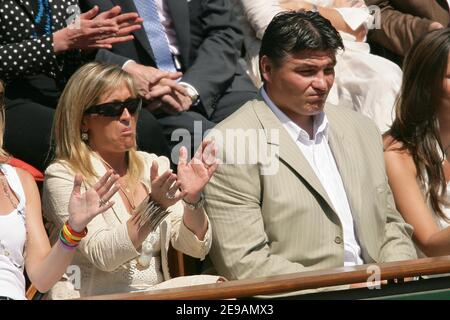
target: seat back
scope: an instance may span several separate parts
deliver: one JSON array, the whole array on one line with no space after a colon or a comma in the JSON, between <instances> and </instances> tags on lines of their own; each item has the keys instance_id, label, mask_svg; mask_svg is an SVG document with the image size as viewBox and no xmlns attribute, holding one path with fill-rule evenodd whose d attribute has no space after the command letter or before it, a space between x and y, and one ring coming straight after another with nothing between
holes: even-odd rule
<instances>
[{"instance_id":1,"label":"seat back","mask_svg":"<svg viewBox=\"0 0 450 320\"><path fill-rule=\"evenodd\" d=\"M44 175L42 172L31 165L19 159L15 158L10 158L8 162L11 166L18 168L20 168L28 172L32 175L36 182L43 182L44 180Z\"/></svg>"},{"instance_id":2,"label":"seat back","mask_svg":"<svg viewBox=\"0 0 450 320\"><path fill-rule=\"evenodd\" d=\"M172 278L183 276L196 275L201 274L201 260L197 259L184 254L182 252L175 250L171 245L169 246L168 257L169 271Z\"/></svg>"}]
</instances>

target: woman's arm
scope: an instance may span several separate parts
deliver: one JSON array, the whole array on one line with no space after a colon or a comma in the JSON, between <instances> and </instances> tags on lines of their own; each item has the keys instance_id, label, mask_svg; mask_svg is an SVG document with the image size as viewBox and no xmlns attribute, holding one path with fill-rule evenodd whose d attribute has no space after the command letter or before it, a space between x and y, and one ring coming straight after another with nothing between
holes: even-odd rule
<instances>
[{"instance_id":1,"label":"woman's arm","mask_svg":"<svg viewBox=\"0 0 450 320\"><path fill-rule=\"evenodd\" d=\"M27 200L26 207L26 225L27 231L26 254L26 270L30 280L40 292L46 292L60 279L73 257L75 251L65 249L58 241L52 249L43 224L41 210L41 206L39 192L32 176L25 172L17 169L19 173Z\"/></svg>"},{"instance_id":2,"label":"woman's arm","mask_svg":"<svg viewBox=\"0 0 450 320\"><path fill-rule=\"evenodd\" d=\"M211 140L204 140L191 161L187 162L187 151L184 147L180 149L178 168L178 182L181 189L185 194L182 201L185 203L184 208L183 221L184 225L196 235L199 240L203 240L208 230L208 219L202 205L194 208L202 200L201 197L204 188L211 178L217 168L216 151L214 144Z\"/></svg>"},{"instance_id":3,"label":"woman's arm","mask_svg":"<svg viewBox=\"0 0 450 320\"><path fill-rule=\"evenodd\" d=\"M56 64L56 57L53 51L53 42L52 35L47 35L36 38L24 40L20 42L0 44L0 78L7 82L22 76L48 72L49 66L52 62Z\"/></svg>"},{"instance_id":4,"label":"woman's arm","mask_svg":"<svg viewBox=\"0 0 450 320\"><path fill-rule=\"evenodd\" d=\"M364 25L361 25L357 30L352 30L345 21L339 12L333 8L325 7L321 6L317 6L318 12L324 17L329 20L336 29L343 32L353 35L358 42L364 41L367 31ZM313 9L313 5L307 1L299 0L280 0L280 6L287 10L298 10L303 9L309 11ZM339 7L352 7L352 0L341 0L339 3Z\"/></svg>"},{"instance_id":5,"label":"woman's arm","mask_svg":"<svg viewBox=\"0 0 450 320\"><path fill-rule=\"evenodd\" d=\"M256 34L257 38L261 39L268 25L276 14L285 10L279 5L278 0L240 0L243 8L244 13L251 26Z\"/></svg>"},{"instance_id":6,"label":"woman's arm","mask_svg":"<svg viewBox=\"0 0 450 320\"><path fill-rule=\"evenodd\" d=\"M78 250L97 268L103 271L113 271L128 261L139 255L130 238L127 228L127 223L120 223L118 216L121 212L107 211L102 215L98 215L90 221L87 227L89 231L87 235L80 243ZM45 176L43 199L44 214L47 219L54 223L57 228L60 228L69 218L66 208L68 207L71 184L74 175L66 166L61 163L56 163L49 166L46 171ZM112 220L117 220L117 224L108 223L104 216L111 217ZM113 209L118 210L118 206Z\"/></svg>"},{"instance_id":7,"label":"woman's arm","mask_svg":"<svg viewBox=\"0 0 450 320\"><path fill-rule=\"evenodd\" d=\"M72 260L75 250L68 248L58 239L54 246L51 247L43 224L39 191L31 175L23 170L17 169L22 183L27 201L26 204L26 224L27 232L26 255L26 267L27 273L31 281L40 292L46 292L59 280ZM95 216L111 207L112 203L99 207L99 200L100 198L107 202L117 190L113 185L117 179L109 173L103 177L94 187L82 195L80 189L82 181L79 175L75 180L70 196L70 202L67 210L69 213L69 224L75 231L80 232L84 229L87 223Z\"/></svg>"},{"instance_id":8,"label":"woman's arm","mask_svg":"<svg viewBox=\"0 0 450 320\"><path fill-rule=\"evenodd\" d=\"M384 155L389 183L394 196L396 206L406 222L414 227L414 232L413 236L416 243L423 252L428 256L437 256L450 254L450 227L440 230L427 203L424 195L417 180L417 173L415 165L411 156L408 152L397 150L400 145L399 143L395 143L385 151Z\"/></svg>"},{"instance_id":9,"label":"woman's arm","mask_svg":"<svg viewBox=\"0 0 450 320\"><path fill-rule=\"evenodd\" d=\"M202 193L204 188L211 178L218 166L218 161L216 158L216 148L213 141L209 140L204 140L190 161L187 158L187 148L181 147L179 153L179 159L177 171L177 175L171 174L172 178L167 179L166 182L158 182L164 175L158 177L158 164L154 162L151 169L152 193L152 198L159 203L165 208L175 204L179 206L184 202L183 209L182 222L200 241L204 240L206 234L209 229L209 223L205 212L203 208ZM168 198L168 194L174 196Z\"/></svg>"}]
</instances>

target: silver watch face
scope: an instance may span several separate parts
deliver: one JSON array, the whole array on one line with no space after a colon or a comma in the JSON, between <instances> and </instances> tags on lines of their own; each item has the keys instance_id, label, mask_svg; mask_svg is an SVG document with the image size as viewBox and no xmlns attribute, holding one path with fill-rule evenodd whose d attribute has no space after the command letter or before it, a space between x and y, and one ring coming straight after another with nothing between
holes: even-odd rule
<instances>
[{"instance_id":1,"label":"silver watch face","mask_svg":"<svg viewBox=\"0 0 450 320\"><path fill-rule=\"evenodd\" d=\"M191 97L192 102L193 102L197 101L198 97L198 95L195 91L191 88L187 86L185 86L186 89L189 96L190 99Z\"/></svg>"},{"instance_id":2,"label":"silver watch face","mask_svg":"<svg viewBox=\"0 0 450 320\"><path fill-rule=\"evenodd\" d=\"M191 90L188 90L188 93L192 101L195 102L198 98L198 94L197 94Z\"/></svg>"}]
</instances>

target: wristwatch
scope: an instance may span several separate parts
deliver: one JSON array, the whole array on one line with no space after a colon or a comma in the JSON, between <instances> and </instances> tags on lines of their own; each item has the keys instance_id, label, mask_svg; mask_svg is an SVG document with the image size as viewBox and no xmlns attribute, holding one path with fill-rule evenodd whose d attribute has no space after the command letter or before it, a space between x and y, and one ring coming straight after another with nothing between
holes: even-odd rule
<instances>
[{"instance_id":1,"label":"wristwatch","mask_svg":"<svg viewBox=\"0 0 450 320\"><path fill-rule=\"evenodd\" d=\"M202 192L200 195L200 200L195 203L190 203L186 201L183 198L182 201L184 206L189 209L194 210L198 209L203 207L205 200L205 198Z\"/></svg>"},{"instance_id":2,"label":"wristwatch","mask_svg":"<svg viewBox=\"0 0 450 320\"><path fill-rule=\"evenodd\" d=\"M186 88L188 94L191 99L192 103L192 105L194 105L198 102L199 98L199 96L197 92L192 86L187 84L187 83L180 82L181 85Z\"/></svg>"},{"instance_id":3,"label":"wristwatch","mask_svg":"<svg viewBox=\"0 0 450 320\"><path fill-rule=\"evenodd\" d=\"M199 98L199 96L196 91L193 90L192 87L188 87L190 86L186 87L188 95L190 96L193 106L194 105L196 104Z\"/></svg>"}]
</instances>

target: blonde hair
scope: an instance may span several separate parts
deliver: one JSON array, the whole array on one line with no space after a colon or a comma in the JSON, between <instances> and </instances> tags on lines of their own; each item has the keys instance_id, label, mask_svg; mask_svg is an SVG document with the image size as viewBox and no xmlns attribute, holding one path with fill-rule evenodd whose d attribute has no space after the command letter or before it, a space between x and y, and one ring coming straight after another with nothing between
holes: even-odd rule
<instances>
[{"instance_id":1,"label":"blonde hair","mask_svg":"<svg viewBox=\"0 0 450 320\"><path fill-rule=\"evenodd\" d=\"M85 110L92 105L98 104L100 100L104 95L117 89L124 85L129 89L132 97L137 97L137 92L132 77L118 66L101 64L102 63L93 62L85 65L76 71L72 76L66 86L61 96L56 110L53 124L52 135L55 146L55 160L65 162L73 172L78 172L82 174L89 184L93 184L94 180L99 178L96 174L90 159L94 152L87 143L81 139L82 129L82 121ZM143 164L141 159L137 156L136 147L126 152L128 168L127 174L131 182L138 182L143 169Z\"/></svg>"},{"instance_id":2,"label":"blonde hair","mask_svg":"<svg viewBox=\"0 0 450 320\"><path fill-rule=\"evenodd\" d=\"M5 113L4 92L4 88L3 83L0 79L0 163L5 163L9 160L10 156L9 155L3 148L3 143L5 124Z\"/></svg>"}]
</instances>

